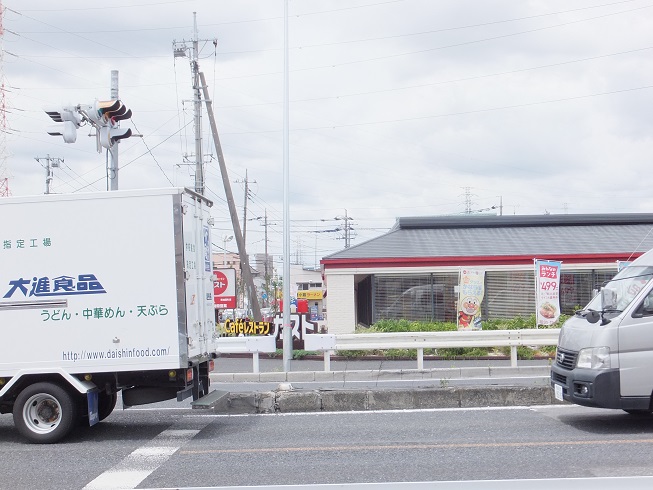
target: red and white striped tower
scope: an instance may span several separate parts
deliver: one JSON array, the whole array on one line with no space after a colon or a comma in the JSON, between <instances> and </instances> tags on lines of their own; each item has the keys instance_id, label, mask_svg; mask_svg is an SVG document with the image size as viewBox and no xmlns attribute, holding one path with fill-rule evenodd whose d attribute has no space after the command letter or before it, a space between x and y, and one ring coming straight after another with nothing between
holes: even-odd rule
<instances>
[{"instance_id":1,"label":"red and white striped tower","mask_svg":"<svg viewBox=\"0 0 653 490\"><path fill-rule=\"evenodd\" d=\"M6 136L7 130L6 107L6 95L4 71L3 72L4 64L3 48L4 32L4 14L5 10L1 0L0 1L0 197L6 197L10 195L9 182L9 173L7 167L7 147Z\"/></svg>"}]
</instances>

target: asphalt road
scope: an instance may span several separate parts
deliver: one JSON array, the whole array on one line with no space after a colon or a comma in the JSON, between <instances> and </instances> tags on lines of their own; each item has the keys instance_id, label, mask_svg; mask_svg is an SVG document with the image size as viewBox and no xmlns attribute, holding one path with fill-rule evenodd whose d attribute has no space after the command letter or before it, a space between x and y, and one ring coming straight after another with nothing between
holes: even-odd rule
<instances>
[{"instance_id":1,"label":"asphalt road","mask_svg":"<svg viewBox=\"0 0 653 490\"><path fill-rule=\"evenodd\" d=\"M519 479L582 478L653 475L653 419L633 417L620 411L590 409L568 405L563 406L519 407L406 411L291 414L228 416L187 409L183 403L176 408L161 406L140 409L118 410L96 427L80 429L64 443L48 446L24 444L14 429L10 415L0 416L0 487L15 490L39 488L60 489L103 488L167 488L330 483L457 481ZM554 488L573 488L557 482Z\"/></svg>"}]
</instances>

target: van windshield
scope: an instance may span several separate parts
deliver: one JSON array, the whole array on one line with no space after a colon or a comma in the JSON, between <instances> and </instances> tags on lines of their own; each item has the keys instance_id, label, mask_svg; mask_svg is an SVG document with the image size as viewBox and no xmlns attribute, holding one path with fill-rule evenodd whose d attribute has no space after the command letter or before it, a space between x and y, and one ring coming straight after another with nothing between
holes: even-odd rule
<instances>
[{"instance_id":1,"label":"van windshield","mask_svg":"<svg viewBox=\"0 0 653 490\"><path fill-rule=\"evenodd\" d=\"M613 279L609 281L602 287L613 290L616 294L616 309L623 311L653 276L653 267L649 266L628 266L618 273ZM601 311L604 307L601 303L601 296L599 293L591 300L586 309Z\"/></svg>"}]
</instances>

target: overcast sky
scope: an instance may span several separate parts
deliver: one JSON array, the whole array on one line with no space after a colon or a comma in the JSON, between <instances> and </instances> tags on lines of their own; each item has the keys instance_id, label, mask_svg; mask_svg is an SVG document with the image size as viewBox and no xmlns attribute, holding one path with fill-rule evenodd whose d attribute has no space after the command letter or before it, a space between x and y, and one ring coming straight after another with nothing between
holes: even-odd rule
<instances>
[{"instance_id":1,"label":"overcast sky","mask_svg":"<svg viewBox=\"0 0 653 490\"><path fill-rule=\"evenodd\" d=\"M564 0L295 0L289 2L291 233L293 259L311 265L345 246L341 231L345 214L352 218L352 246L386 232L398 217L488 212L523 215L653 211L653 5L650 1ZM105 154L98 154L87 126L79 130L77 142L69 145L45 132L54 125L42 109L54 106L85 104L110 98L111 70L119 70L120 97L133 112L131 121L122 123L140 135L120 143L120 189L194 185L194 152L192 86L189 58L173 58L173 47L193 39L193 12L197 12L201 71L205 74L214 105L221 142L241 221L243 216L245 172L252 192L247 207L247 241L250 254L264 252L263 215L269 215L269 249L276 261L282 256L283 176L283 0L92 1L4 0L3 64L6 114L5 167L12 195L41 194L45 189L44 156L64 158L64 165L54 171L53 193L105 191ZM206 113L202 123L208 195L214 202L216 252L221 250L224 235L233 234ZM226 248L236 251L234 240Z\"/></svg>"}]
</instances>

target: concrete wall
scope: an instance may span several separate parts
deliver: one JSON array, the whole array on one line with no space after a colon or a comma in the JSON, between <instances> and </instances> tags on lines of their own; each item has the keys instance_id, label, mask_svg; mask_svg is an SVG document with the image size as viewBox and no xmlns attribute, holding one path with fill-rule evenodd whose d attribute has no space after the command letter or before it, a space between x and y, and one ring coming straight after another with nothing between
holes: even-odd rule
<instances>
[{"instance_id":1,"label":"concrete wall","mask_svg":"<svg viewBox=\"0 0 653 490\"><path fill-rule=\"evenodd\" d=\"M329 334L335 334L354 333L356 322L356 309L354 289L354 274L332 274L328 274L327 281L328 300L327 317L327 325Z\"/></svg>"}]
</instances>

